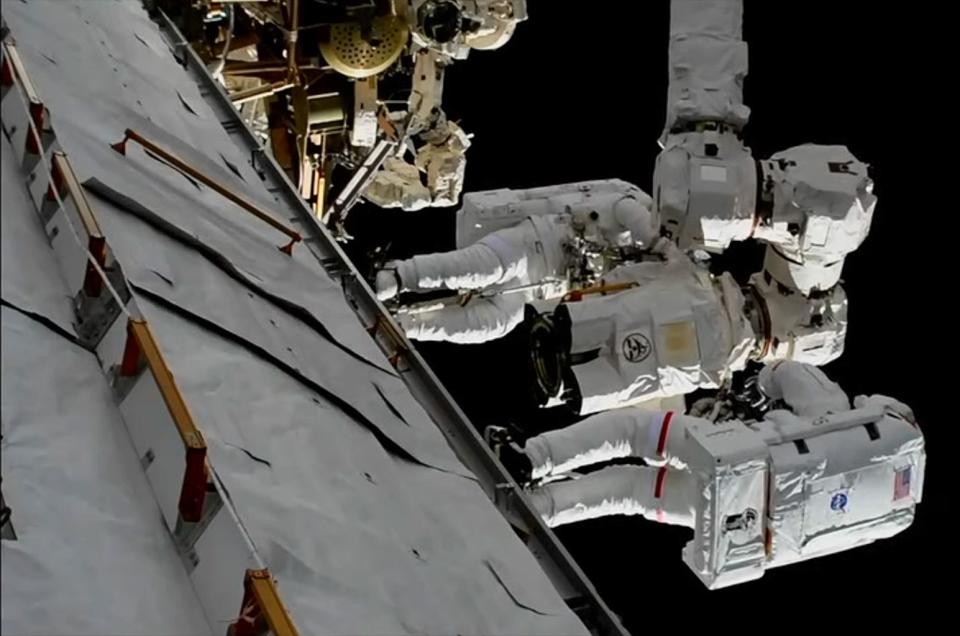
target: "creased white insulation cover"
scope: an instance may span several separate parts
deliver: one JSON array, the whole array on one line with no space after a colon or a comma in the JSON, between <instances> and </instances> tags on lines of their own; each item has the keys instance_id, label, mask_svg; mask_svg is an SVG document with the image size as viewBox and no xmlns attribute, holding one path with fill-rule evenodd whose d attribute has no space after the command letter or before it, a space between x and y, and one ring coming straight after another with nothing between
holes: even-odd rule
<instances>
[{"instance_id":1,"label":"creased white insulation cover","mask_svg":"<svg viewBox=\"0 0 960 636\"><path fill-rule=\"evenodd\" d=\"M19 175L14 154L5 137L2 141L2 297L5 305L0 313L2 352L0 375L2 489L18 539L0 541L0 633L11 635L85 634L90 636L167 634L185 636L211 633L157 507L95 356L38 321L44 318L72 336L68 294Z\"/></svg>"},{"instance_id":2,"label":"creased white insulation cover","mask_svg":"<svg viewBox=\"0 0 960 636\"><path fill-rule=\"evenodd\" d=\"M340 292L303 245L291 260L276 249L286 237L151 158L131 142L125 158L108 148L128 127L140 130L210 171L245 195L270 204L277 217L289 223L296 213L272 198L198 92L136 0L117 2L33 2L3 2L4 15L37 90L50 106L53 125L83 184L152 327L207 440L213 463L257 549L278 580L281 594L303 634L372 634L581 634L585 631L530 554L458 460L367 335ZM117 205L118 193L140 204L141 219L127 205ZM280 304L296 305L311 317L281 309Z\"/></svg>"}]
</instances>

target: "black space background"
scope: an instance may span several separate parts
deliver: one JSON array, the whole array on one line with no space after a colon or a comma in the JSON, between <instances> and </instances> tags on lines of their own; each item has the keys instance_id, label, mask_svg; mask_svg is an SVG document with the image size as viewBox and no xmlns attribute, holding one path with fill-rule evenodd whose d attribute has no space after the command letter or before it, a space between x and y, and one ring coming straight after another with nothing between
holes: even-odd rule
<instances>
[{"instance_id":1,"label":"black space background","mask_svg":"<svg viewBox=\"0 0 960 636\"><path fill-rule=\"evenodd\" d=\"M830 628L841 622L926 622L954 596L955 530L946 515L956 484L949 472L955 416L947 404L955 390L954 337L956 179L938 175L939 165L950 164L956 78L951 39L932 32L938 22L949 23L951 3L746 0L745 37L750 46L750 72L746 82L746 101L753 112L745 137L756 158L805 142L844 144L872 167L879 201L870 237L846 262L844 279L851 306L845 355L826 370L851 394L881 393L897 397L914 407L927 438L928 460L924 498L913 526L894 538L848 552L768 572L760 581L717 592L706 592L679 558L689 532L632 518L613 518L559 528L557 533L608 602L635 635L651 628L757 629L761 617L768 627ZM599 0L587 3L529 0L529 19L502 50L476 53L447 72L444 103L449 116L475 135L468 162L466 189L519 188L617 176L649 190L665 109L669 1ZM481 346L426 345L418 347L477 425L521 418L516 338ZM361 240L350 248L357 256L366 247L391 241L393 257L453 248L453 210L400 213L361 209L355 212L350 228ZM733 255L745 272L759 269L760 252L744 248Z\"/></svg>"}]
</instances>

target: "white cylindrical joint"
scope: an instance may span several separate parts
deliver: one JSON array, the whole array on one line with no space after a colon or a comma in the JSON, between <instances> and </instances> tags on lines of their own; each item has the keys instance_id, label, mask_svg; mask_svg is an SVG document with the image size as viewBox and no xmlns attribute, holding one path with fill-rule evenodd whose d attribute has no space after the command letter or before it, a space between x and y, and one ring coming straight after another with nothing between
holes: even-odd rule
<instances>
[{"instance_id":1,"label":"white cylindrical joint","mask_svg":"<svg viewBox=\"0 0 960 636\"><path fill-rule=\"evenodd\" d=\"M633 197L624 197L615 203L613 212L616 222L630 232L632 241L639 246L649 248L659 235L653 223L653 216L649 207L644 205L641 201Z\"/></svg>"},{"instance_id":2,"label":"white cylindrical joint","mask_svg":"<svg viewBox=\"0 0 960 636\"><path fill-rule=\"evenodd\" d=\"M839 282L843 267L844 259L826 263L809 261L803 262L787 257L773 245L768 245L765 251L764 268L772 277L776 281L792 290L797 290L805 296L816 290L825 291L831 289Z\"/></svg>"}]
</instances>

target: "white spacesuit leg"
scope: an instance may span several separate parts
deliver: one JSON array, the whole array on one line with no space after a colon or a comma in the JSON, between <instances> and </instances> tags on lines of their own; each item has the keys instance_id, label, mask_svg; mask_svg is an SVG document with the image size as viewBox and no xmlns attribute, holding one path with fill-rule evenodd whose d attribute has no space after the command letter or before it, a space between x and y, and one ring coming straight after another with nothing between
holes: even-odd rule
<instances>
[{"instance_id":1,"label":"white spacesuit leg","mask_svg":"<svg viewBox=\"0 0 960 636\"><path fill-rule=\"evenodd\" d=\"M642 515L648 519L662 523L693 527L696 498L696 480L685 471L641 466L611 466L576 479L549 484L528 493L536 509L550 527L611 515Z\"/></svg>"},{"instance_id":2,"label":"white spacesuit leg","mask_svg":"<svg viewBox=\"0 0 960 636\"><path fill-rule=\"evenodd\" d=\"M504 268L496 252L482 244L475 244L465 248L448 252L418 255L397 263L397 272L400 278L402 290L418 292L442 289L456 290L461 289L477 289L493 285L500 281L504 274Z\"/></svg>"},{"instance_id":3,"label":"white spacesuit leg","mask_svg":"<svg viewBox=\"0 0 960 636\"><path fill-rule=\"evenodd\" d=\"M433 311L398 315L397 320L409 338L424 341L444 341L462 344L471 344L485 342L505 336L523 321L526 298L522 293L496 296L474 298L464 306L454 304Z\"/></svg>"},{"instance_id":4,"label":"white spacesuit leg","mask_svg":"<svg viewBox=\"0 0 960 636\"><path fill-rule=\"evenodd\" d=\"M850 400L844 391L818 368L810 365L792 361L783 361L767 365L761 371L758 378L759 385L765 395L773 399L782 399L796 415L811 417L850 410Z\"/></svg>"},{"instance_id":5,"label":"white spacesuit leg","mask_svg":"<svg viewBox=\"0 0 960 636\"><path fill-rule=\"evenodd\" d=\"M686 467L683 461L684 427L691 418L671 412L663 413L632 408L624 408L598 414L565 428L545 433L528 439L524 449L532 463L532 478L537 479L550 475L557 475L585 466L624 457L638 457L653 465L670 465L676 468Z\"/></svg>"},{"instance_id":6,"label":"white spacesuit leg","mask_svg":"<svg viewBox=\"0 0 960 636\"><path fill-rule=\"evenodd\" d=\"M447 252L419 255L398 262L395 267L401 283L401 291L419 292L443 289L456 290L478 290L514 281L523 284L527 282L530 261L538 256L528 253L527 246L535 246L537 242L535 229L531 223L522 223L516 226L497 231L485 237L479 242L464 248Z\"/></svg>"}]
</instances>

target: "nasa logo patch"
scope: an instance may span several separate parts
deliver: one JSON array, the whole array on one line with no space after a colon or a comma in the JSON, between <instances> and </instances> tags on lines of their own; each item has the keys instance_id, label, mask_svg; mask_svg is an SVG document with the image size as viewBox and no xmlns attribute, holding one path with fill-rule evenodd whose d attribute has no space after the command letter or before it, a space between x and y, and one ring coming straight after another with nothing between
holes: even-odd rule
<instances>
[{"instance_id":1,"label":"nasa logo patch","mask_svg":"<svg viewBox=\"0 0 960 636\"><path fill-rule=\"evenodd\" d=\"M848 504L848 497L846 493L841 492L833 495L830 501L830 508L835 511L844 511Z\"/></svg>"},{"instance_id":2,"label":"nasa logo patch","mask_svg":"<svg viewBox=\"0 0 960 636\"><path fill-rule=\"evenodd\" d=\"M624 357L628 362L637 363L644 361L650 355L652 348L649 340L645 335L638 333L632 333L625 337L622 344L622 352Z\"/></svg>"}]
</instances>

